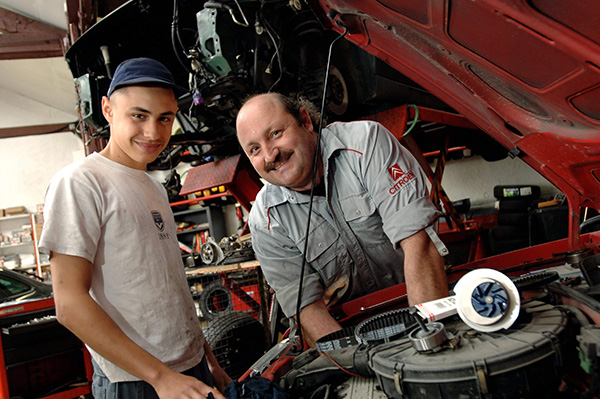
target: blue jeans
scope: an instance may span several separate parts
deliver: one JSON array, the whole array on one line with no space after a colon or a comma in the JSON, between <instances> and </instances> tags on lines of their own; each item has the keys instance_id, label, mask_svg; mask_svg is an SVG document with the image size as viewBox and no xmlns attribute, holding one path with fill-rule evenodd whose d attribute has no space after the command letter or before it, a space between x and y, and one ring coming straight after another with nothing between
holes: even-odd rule
<instances>
[{"instance_id":1,"label":"blue jeans","mask_svg":"<svg viewBox=\"0 0 600 399\"><path fill-rule=\"evenodd\" d=\"M92 363L94 368L92 390L94 399L158 399L158 395L151 385L143 381L129 381L112 383L104 374L98 365L92 359ZM182 373L183 374L197 378L209 386L213 386L212 377L206 359L204 357L201 362L196 366Z\"/></svg>"}]
</instances>

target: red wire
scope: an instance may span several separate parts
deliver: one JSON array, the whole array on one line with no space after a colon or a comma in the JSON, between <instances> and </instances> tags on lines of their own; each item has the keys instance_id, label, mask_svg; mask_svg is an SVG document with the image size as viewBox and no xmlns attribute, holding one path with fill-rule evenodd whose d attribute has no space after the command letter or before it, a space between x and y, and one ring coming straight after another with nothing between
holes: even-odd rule
<instances>
[{"instance_id":1,"label":"red wire","mask_svg":"<svg viewBox=\"0 0 600 399\"><path fill-rule=\"evenodd\" d=\"M328 358L331 362L341 370L346 373L353 376L358 377L365 377L351 372L340 365L332 358L325 352L319 352Z\"/></svg>"}]
</instances>

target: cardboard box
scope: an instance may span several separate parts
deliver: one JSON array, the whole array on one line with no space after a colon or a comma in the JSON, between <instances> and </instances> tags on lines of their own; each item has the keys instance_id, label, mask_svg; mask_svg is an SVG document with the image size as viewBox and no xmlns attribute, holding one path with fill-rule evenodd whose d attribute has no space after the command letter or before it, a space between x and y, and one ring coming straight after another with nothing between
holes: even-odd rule
<instances>
[{"instance_id":1,"label":"cardboard box","mask_svg":"<svg viewBox=\"0 0 600 399\"><path fill-rule=\"evenodd\" d=\"M5 215L5 211L4 209L0 209L0 217L4 217Z\"/></svg>"},{"instance_id":2,"label":"cardboard box","mask_svg":"<svg viewBox=\"0 0 600 399\"><path fill-rule=\"evenodd\" d=\"M26 214L27 212L25 206L18 206L14 207L6 208L4 210L5 215L8 216Z\"/></svg>"}]
</instances>

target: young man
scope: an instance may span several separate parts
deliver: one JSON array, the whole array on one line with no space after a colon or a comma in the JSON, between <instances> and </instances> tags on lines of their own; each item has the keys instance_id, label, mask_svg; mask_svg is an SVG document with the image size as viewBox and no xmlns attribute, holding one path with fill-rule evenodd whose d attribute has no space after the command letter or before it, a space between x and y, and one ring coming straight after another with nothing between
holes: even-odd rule
<instances>
[{"instance_id":1,"label":"young man","mask_svg":"<svg viewBox=\"0 0 600 399\"><path fill-rule=\"evenodd\" d=\"M102 98L102 111L110 126L110 140L103 150L65 168L52 179L47 193L44 213L45 221L40 244L41 249L50 254L52 279L58 319L87 345L94 360L93 394L97 398L205 398L212 394L216 398L225 398L220 394L231 380L218 364L203 336L188 287L177 241L175 224L164 188L145 172L146 165L155 160L168 143L178 106L175 93L183 90L176 85L170 72L160 62L146 58L135 58L122 63L115 72L107 96Z\"/></svg>"},{"instance_id":2,"label":"young man","mask_svg":"<svg viewBox=\"0 0 600 399\"><path fill-rule=\"evenodd\" d=\"M306 268L300 314L304 335L312 346L318 338L342 328L327 311L327 306L358 297L406 280L409 303L414 304L447 296L448 292L442 256L447 250L432 227L440 214L429 199L425 178L416 161L384 127L373 122L334 123L323 129L315 185L315 192L307 253L303 253L317 137L318 114L312 104L295 100L277 93L257 95L246 101L237 117L237 133L240 144L258 173L267 183L258 194L249 217L249 224L253 237L253 247L267 279L276 292L279 303L287 317L296 316L296 304L302 259L306 258Z\"/></svg>"}]
</instances>

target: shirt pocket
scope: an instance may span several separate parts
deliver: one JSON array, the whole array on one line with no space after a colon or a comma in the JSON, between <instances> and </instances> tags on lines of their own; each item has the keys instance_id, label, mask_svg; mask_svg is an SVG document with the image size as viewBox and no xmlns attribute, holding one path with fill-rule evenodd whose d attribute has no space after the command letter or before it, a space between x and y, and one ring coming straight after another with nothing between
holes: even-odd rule
<instances>
[{"instance_id":1,"label":"shirt pocket","mask_svg":"<svg viewBox=\"0 0 600 399\"><path fill-rule=\"evenodd\" d=\"M363 192L344 198L339 201L342 212L347 223L355 235L364 247L378 246L389 241L383 230L381 217L374 202L368 192L364 191Z\"/></svg>"},{"instance_id":2,"label":"shirt pocket","mask_svg":"<svg viewBox=\"0 0 600 399\"><path fill-rule=\"evenodd\" d=\"M367 192L362 192L339 200L342 211L347 222L359 223L369 219L376 211L376 207L374 203Z\"/></svg>"},{"instance_id":3,"label":"shirt pocket","mask_svg":"<svg viewBox=\"0 0 600 399\"><path fill-rule=\"evenodd\" d=\"M346 249L340 239L338 231L327 222L323 219L310 231L309 240L306 256L306 260L315 271L319 274L324 286L328 287L342 275L348 275L351 265L350 257ZM297 244L302 251L304 248L304 239Z\"/></svg>"}]
</instances>

